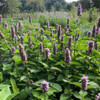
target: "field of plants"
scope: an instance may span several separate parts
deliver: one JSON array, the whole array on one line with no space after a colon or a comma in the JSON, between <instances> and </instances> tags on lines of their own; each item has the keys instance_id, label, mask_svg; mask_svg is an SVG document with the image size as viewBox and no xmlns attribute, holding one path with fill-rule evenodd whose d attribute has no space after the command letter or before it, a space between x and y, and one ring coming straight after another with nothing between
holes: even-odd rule
<instances>
[{"instance_id":1,"label":"field of plants","mask_svg":"<svg viewBox=\"0 0 100 100\"><path fill-rule=\"evenodd\" d=\"M82 17L82 13L79 5L78 14L77 12L78 17L73 17L66 13L60 12L54 13L56 12L52 12L45 14L41 13L37 14L40 16L38 21L30 15L26 19L24 15L18 19L14 18L4 18L0 14L0 100L96 100L100 100L100 43L100 18L95 19L95 22L90 23ZM39 16L34 16L37 17Z\"/></svg>"}]
</instances>

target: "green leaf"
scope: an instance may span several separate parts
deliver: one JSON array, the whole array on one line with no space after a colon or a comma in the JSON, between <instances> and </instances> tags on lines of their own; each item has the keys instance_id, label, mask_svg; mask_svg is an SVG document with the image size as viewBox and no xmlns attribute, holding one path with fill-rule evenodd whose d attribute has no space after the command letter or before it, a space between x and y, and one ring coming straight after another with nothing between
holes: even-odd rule
<instances>
[{"instance_id":1,"label":"green leaf","mask_svg":"<svg viewBox=\"0 0 100 100\"><path fill-rule=\"evenodd\" d=\"M81 97L79 93L80 92L74 92L73 94L76 98L81 99Z\"/></svg>"},{"instance_id":2,"label":"green leaf","mask_svg":"<svg viewBox=\"0 0 100 100\"><path fill-rule=\"evenodd\" d=\"M11 100L19 93L14 93L10 95L9 95L6 100Z\"/></svg>"},{"instance_id":3,"label":"green leaf","mask_svg":"<svg viewBox=\"0 0 100 100\"><path fill-rule=\"evenodd\" d=\"M19 87L18 89L15 81L13 78L10 78L10 80L12 87L14 93L20 92L19 91Z\"/></svg>"},{"instance_id":4,"label":"green leaf","mask_svg":"<svg viewBox=\"0 0 100 100\"><path fill-rule=\"evenodd\" d=\"M100 88L99 85L97 83L91 81L91 82L88 82L88 84L89 86L87 86L87 89L94 87L93 88ZM90 86L90 87L89 87Z\"/></svg>"},{"instance_id":5,"label":"green leaf","mask_svg":"<svg viewBox=\"0 0 100 100\"><path fill-rule=\"evenodd\" d=\"M62 93L64 94L61 94L60 99L61 100L67 100L69 98L66 94Z\"/></svg>"},{"instance_id":6,"label":"green leaf","mask_svg":"<svg viewBox=\"0 0 100 100\"><path fill-rule=\"evenodd\" d=\"M59 84L55 83L51 83L50 85L58 92L61 92L62 90L62 88Z\"/></svg>"},{"instance_id":7,"label":"green leaf","mask_svg":"<svg viewBox=\"0 0 100 100\"><path fill-rule=\"evenodd\" d=\"M50 70L53 70L61 72L63 71L59 68L55 67L51 67Z\"/></svg>"},{"instance_id":8,"label":"green leaf","mask_svg":"<svg viewBox=\"0 0 100 100\"><path fill-rule=\"evenodd\" d=\"M20 60L21 62L21 57L18 55L14 55L13 59L17 65L18 63L19 65Z\"/></svg>"},{"instance_id":9,"label":"green leaf","mask_svg":"<svg viewBox=\"0 0 100 100\"><path fill-rule=\"evenodd\" d=\"M85 97L87 94L88 93L84 91L80 91L79 94L83 97Z\"/></svg>"},{"instance_id":10,"label":"green leaf","mask_svg":"<svg viewBox=\"0 0 100 100\"><path fill-rule=\"evenodd\" d=\"M3 71L11 70L12 66L12 64L3 64Z\"/></svg>"},{"instance_id":11,"label":"green leaf","mask_svg":"<svg viewBox=\"0 0 100 100\"><path fill-rule=\"evenodd\" d=\"M0 82L4 81L3 80L3 75L1 71L0 73Z\"/></svg>"},{"instance_id":12,"label":"green leaf","mask_svg":"<svg viewBox=\"0 0 100 100\"><path fill-rule=\"evenodd\" d=\"M10 87L6 87L1 91L0 92L0 100L6 100L7 98L11 93L10 89L8 88Z\"/></svg>"},{"instance_id":13,"label":"green leaf","mask_svg":"<svg viewBox=\"0 0 100 100\"><path fill-rule=\"evenodd\" d=\"M0 90L1 90L7 87L10 87L10 85L4 84L0 84Z\"/></svg>"}]
</instances>

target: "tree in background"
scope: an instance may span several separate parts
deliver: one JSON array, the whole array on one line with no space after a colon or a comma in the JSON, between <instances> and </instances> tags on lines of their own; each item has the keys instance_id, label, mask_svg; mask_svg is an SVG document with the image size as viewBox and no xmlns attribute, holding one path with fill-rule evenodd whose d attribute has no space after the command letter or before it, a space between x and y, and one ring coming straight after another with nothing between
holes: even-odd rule
<instances>
[{"instance_id":1,"label":"tree in background","mask_svg":"<svg viewBox=\"0 0 100 100\"><path fill-rule=\"evenodd\" d=\"M44 5L43 0L26 0L25 4L27 12L28 11L34 12L37 11L43 11L44 7Z\"/></svg>"},{"instance_id":2,"label":"tree in background","mask_svg":"<svg viewBox=\"0 0 100 100\"><path fill-rule=\"evenodd\" d=\"M0 8L0 13L4 14L4 13L8 14L6 13L12 13L10 14L15 13L16 13L20 11L18 7L22 5L21 4L20 0L2 0L1 2L5 4L1 7Z\"/></svg>"}]
</instances>

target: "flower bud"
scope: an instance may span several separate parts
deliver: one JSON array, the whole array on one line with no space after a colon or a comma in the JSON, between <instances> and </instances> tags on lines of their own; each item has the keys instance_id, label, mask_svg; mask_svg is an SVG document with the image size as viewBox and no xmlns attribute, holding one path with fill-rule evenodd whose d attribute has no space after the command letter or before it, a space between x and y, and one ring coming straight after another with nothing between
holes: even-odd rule
<instances>
[{"instance_id":1,"label":"flower bud","mask_svg":"<svg viewBox=\"0 0 100 100\"><path fill-rule=\"evenodd\" d=\"M100 16L98 19L97 26L100 27Z\"/></svg>"},{"instance_id":2,"label":"flower bud","mask_svg":"<svg viewBox=\"0 0 100 100\"><path fill-rule=\"evenodd\" d=\"M96 24L94 24L92 31L92 36L93 38L96 34Z\"/></svg>"}]
</instances>

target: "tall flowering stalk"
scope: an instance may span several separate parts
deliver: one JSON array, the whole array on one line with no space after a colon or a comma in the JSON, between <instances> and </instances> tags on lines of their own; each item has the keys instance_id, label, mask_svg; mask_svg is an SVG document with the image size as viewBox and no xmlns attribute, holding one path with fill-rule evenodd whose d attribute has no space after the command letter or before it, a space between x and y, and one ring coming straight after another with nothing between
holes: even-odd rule
<instances>
[{"instance_id":1,"label":"tall flowering stalk","mask_svg":"<svg viewBox=\"0 0 100 100\"><path fill-rule=\"evenodd\" d=\"M44 29L42 27L41 29L41 35L45 34L44 33Z\"/></svg>"},{"instance_id":2,"label":"tall flowering stalk","mask_svg":"<svg viewBox=\"0 0 100 100\"><path fill-rule=\"evenodd\" d=\"M48 89L51 88L49 86L49 82L45 81L43 81L42 83L41 81L41 86L42 92L46 93L47 91L48 93Z\"/></svg>"},{"instance_id":3,"label":"tall flowering stalk","mask_svg":"<svg viewBox=\"0 0 100 100\"><path fill-rule=\"evenodd\" d=\"M49 28L49 26L50 24L48 20L46 23L47 25L48 30Z\"/></svg>"},{"instance_id":4,"label":"tall flowering stalk","mask_svg":"<svg viewBox=\"0 0 100 100\"><path fill-rule=\"evenodd\" d=\"M23 43L24 37L25 36L20 36L21 43Z\"/></svg>"},{"instance_id":5,"label":"tall flowering stalk","mask_svg":"<svg viewBox=\"0 0 100 100\"><path fill-rule=\"evenodd\" d=\"M96 35L99 34L99 27L97 25L96 30Z\"/></svg>"},{"instance_id":6,"label":"tall flowering stalk","mask_svg":"<svg viewBox=\"0 0 100 100\"><path fill-rule=\"evenodd\" d=\"M88 37L91 36L92 32L90 31L86 33L88 34L87 35Z\"/></svg>"},{"instance_id":7,"label":"tall flowering stalk","mask_svg":"<svg viewBox=\"0 0 100 100\"><path fill-rule=\"evenodd\" d=\"M12 49L12 54L15 54L15 47L13 45L11 49Z\"/></svg>"},{"instance_id":8,"label":"tall flowering stalk","mask_svg":"<svg viewBox=\"0 0 100 100\"><path fill-rule=\"evenodd\" d=\"M49 59L49 50L50 52L49 48L46 48L45 51L45 55L46 59Z\"/></svg>"},{"instance_id":9,"label":"tall flowering stalk","mask_svg":"<svg viewBox=\"0 0 100 100\"><path fill-rule=\"evenodd\" d=\"M72 44L72 36L70 36L68 42L68 47L71 48Z\"/></svg>"},{"instance_id":10,"label":"tall flowering stalk","mask_svg":"<svg viewBox=\"0 0 100 100\"><path fill-rule=\"evenodd\" d=\"M40 54L41 53L43 53L43 46L41 42L39 45Z\"/></svg>"},{"instance_id":11,"label":"tall flowering stalk","mask_svg":"<svg viewBox=\"0 0 100 100\"><path fill-rule=\"evenodd\" d=\"M96 34L96 24L94 24L92 31L92 36L93 38Z\"/></svg>"},{"instance_id":12,"label":"tall flowering stalk","mask_svg":"<svg viewBox=\"0 0 100 100\"><path fill-rule=\"evenodd\" d=\"M100 100L100 93L98 93L97 97L96 95L96 100Z\"/></svg>"},{"instance_id":13,"label":"tall flowering stalk","mask_svg":"<svg viewBox=\"0 0 100 100\"><path fill-rule=\"evenodd\" d=\"M63 45L64 37L63 35L61 38L61 46L60 44L61 51L63 49L64 43Z\"/></svg>"},{"instance_id":14,"label":"tall flowering stalk","mask_svg":"<svg viewBox=\"0 0 100 100\"><path fill-rule=\"evenodd\" d=\"M93 52L94 44L95 43L91 40L89 40L88 47L87 54L89 54Z\"/></svg>"},{"instance_id":15,"label":"tall flowering stalk","mask_svg":"<svg viewBox=\"0 0 100 100\"><path fill-rule=\"evenodd\" d=\"M61 25L59 25L58 36L57 35L58 39L59 40L60 40L61 34Z\"/></svg>"},{"instance_id":16,"label":"tall flowering stalk","mask_svg":"<svg viewBox=\"0 0 100 100\"><path fill-rule=\"evenodd\" d=\"M81 4L79 4L77 10L77 16L81 16L82 14L82 8Z\"/></svg>"},{"instance_id":17,"label":"tall flowering stalk","mask_svg":"<svg viewBox=\"0 0 100 100\"><path fill-rule=\"evenodd\" d=\"M11 30L12 39L14 39L15 35L15 30L13 26L12 25Z\"/></svg>"},{"instance_id":18,"label":"tall flowering stalk","mask_svg":"<svg viewBox=\"0 0 100 100\"><path fill-rule=\"evenodd\" d=\"M25 63L26 65L27 61L27 56L24 50L24 46L21 44L19 44L19 52L21 57L21 61L22 59Z\"/></svg>"},{"instance_id":19,"label":"tall flowering stalk","mask_svg":"<svg viewBox=\"0 0 100 100\"><path fill-rule=\"evenodd\" d=\"M0 36L2 39L6 36L4 35L2 35L4 34L0 31Z\"/></svg>"},{"instance_id":20,"label":"tall flowering stalk","mask_svg":"<svg viewBox=\"0 0 100 100\"><path fill-rule=\"evenodd\" d=\"M53 34L53 29L51 29L51 33L50 35L52 38Z\"/></svg>"},{"instance_id":21,"label":"tall flowering stalk","mask_svg":"<svg viewBox=\"0 0 100 100\"><path fill-rule=\"evenodd\" d=\"M19 27L22 27L22 23L20 21L19 23Z\"/></svg>"},{"instance_id":22,"label":"tall flowering stalk","mask_svg":"<svg viewBox=\"0 0 100 100\"><path fill-rule=\"evenodd\" d=\"M57 53L57 49L56 42L54 42L53 47L53 54L56 55Z\"/></svg>"},{"instance_id":23,"label":"tall flowering stalk","mask_svg":"<svg viewBox=\"0 0 100 100\"><path fill-rule=\"evenodd\" d=\"M94 47L97 51L98 49L98 42L96 40L94 43Z\"/></svg>"},{"instance_id":24,"label":"tall flowering stalk","mask_svg":"<svg viewBox=\"0 0 100 100\"><path fill-rule=\"evenodd\" d=\"M16 22L15 28L15 32L17 35L18 31L18 24Z\"/></svg>"},{"instance_id":25,"label":"tall flowering stalk","mask_svg":"<svg viewBox=\"0 0 100 100\"><path fill-rule=\"evenodd\" d=\"M81 80L81 88L83 91L87 90L88 81L87 83L88 78L87 75L86 77L82 77Z\"/></svg>"},{"instance_id":26,"label":"tall flowering stalk","mask_svg":"<svg viewBox=\"0 0 100 100\"><path fill-rule=\"evenodd\" d=\"M70 19L68 17L67 22L67 27L69 30L69 25Z\"/></svg>"},{"instance_id":27,"label":"tall flowering stalk","mask_svg":"<svg viewBox=\"0 0 100 100\"><path fill-rule=\"evenodd\" d=\"M97 26L100 27L100 16L98 19Z\"/></svg>"},{"instance_id":28,"label":"tall flowering stalk","mask_svg":"<svg viewBox=\"0 0 100 100\"><path fill-rule=\"evenodd\" d=\"M71 63L71 61L70 50L67 48L66 47L65 54L65 61L67 65Z\"/></svg>"},{"instance_id":29,"label":"tall flowering stalk","mask_svg":"<svg viewBox=\"0 0 100 100\"><path fill-rule=\"evenodd\" d=\"M32 23L32 18L30 14L29 17L29 23Z\"/></svg>"},{"instance_id":30,"label":"tall flowering stalk","mask_svg":"<svg viewBox=\"0 0 100 100\"><path fill-rule=\"evenodd\" d=\"M2 15L0 15L0 21L2 21Z\"/></svg>"}]
</instances>

